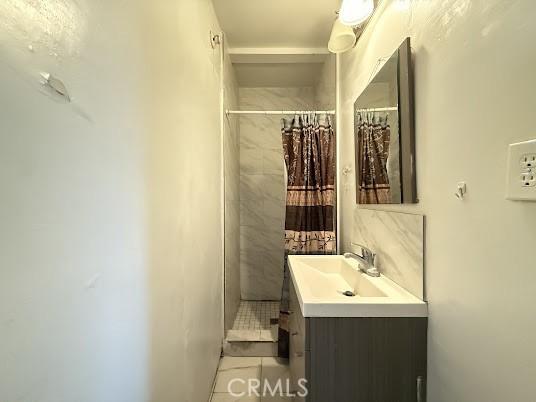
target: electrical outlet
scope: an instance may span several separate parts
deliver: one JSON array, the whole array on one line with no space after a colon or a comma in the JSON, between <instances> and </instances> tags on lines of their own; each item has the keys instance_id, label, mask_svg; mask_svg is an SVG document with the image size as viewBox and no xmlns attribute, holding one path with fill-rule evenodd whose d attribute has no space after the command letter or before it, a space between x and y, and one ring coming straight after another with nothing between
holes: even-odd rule
<instances>
[{"instance_id":1,"label":"electrical outlet","mask_svg":"<svg viewBox=\"0 0 536 402\"><path fill-rule=\"evenodd\" d=\"M532 153L534 154L526 154L522 155L520 162L522 168L527 169L535 168L536 166L536 153Z\"/></svg>"},{"instance_id":2,"label":"electrical outlet","mask_svg":"<svg viewBox=\"0 0 536 402\"><path fill-rule=\"evenodd\" d=\"M508 150L508 164L507 187L507 199L516 200L536 200L536 140L532 140L518 143L510 144Z\"/></svg>"},{"instance_id":3,"label":"electrical outlet","mask_svg":"<svg viewBox=\"0 0 536 402\"><path fill-rule=\"evenodd\" d=\"M522 186L525 187L532 187L536 186L536 173L528 172L523 174L522 174L521 178Z\"/></svg>"}]
</instances>

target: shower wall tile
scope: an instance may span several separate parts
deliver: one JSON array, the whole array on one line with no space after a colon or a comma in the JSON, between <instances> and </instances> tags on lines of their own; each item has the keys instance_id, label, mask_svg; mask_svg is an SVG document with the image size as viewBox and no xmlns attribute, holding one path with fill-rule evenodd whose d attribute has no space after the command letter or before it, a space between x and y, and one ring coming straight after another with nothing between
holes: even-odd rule
<instances>
[{"instance_id":1,"label":"shower wall tile","mask_svg":"<svg viewBox=\"0 0 536 402\"><path fill-rule=\"evenodd\" d=\"M260 174L240 174L240 199L243 201L248 200L255 201L262 200L263 194L263 185L265 181L264 175ZM253 208L256 205L252 205Z\"/></svg>"},{"instance_id":2,"label":"shower wall tile","mask_svg":"<svg viewBox=\"0 0 536 402\"><path fill-rule=\"evenodd\" d=\"M242 289L242 298L246 300L273 300L273 298L279 299L282 285L283 273L283 269L272 269L275 267L283 267L284 259L284 252L281 248L280 250L270 251L263 250L252 254L243 253L241 261Z\"/></svg>"},{"instance_id":3,"label":"shower wall tile","mask_svg":"<svg viewBox=\"0 0 536 402\"><path fill-rule=\"evenodd\" d=\"M280 221L265 219L263 228L263 240L265 244L264 250L268 252L273 251L278 252L284 248L284 223Z\"/></svg>"},{"instance_id":4,"label":"shower wall tile","mask_svg":"<svg viewBox=\"0 0 536 402\"><path fill-rule=\"evenodd\" d=\"M283 175L263 174L261 182L261 192L264 199L277 201L278 200L284 200L286 197L286 187L284 177Z\"/></svg>"},{"instance_id":5,"label":"shower wall tile","mask_svg":"<svg viewBox=\"0 0 536 402\"><path fill-rule=\"evenodd\" d=\"M238 247L239 243L240 224L239 226L240 218L240 206L238 202L230 202L226 204L225 213L225 218L226 222L230 221L234 223L228 226L226 233L229 237L233 236L233 238L238 240L235 242Z\"/></svg>"},{"instance_id":6,"label":"shower wall tile","mask_svg":"<svg viewBox=\"0 0 536 402\"><path fill-rule=\"evenodd\" d=\"M239 93L239 97L240 107L244 110L284 110L311 109L314 102L314 89L311 87L304 87L302 88L240 88Z\"/></svg>"},{"instance_id":7,"label":"shower wall tile","mask_svg":"<svg viewBox=\"0 0 536 402\"><path fill-rule=\"evenodd\" d=\"M259 265L241 265L241 269L240 273L241 277L241 294L242 300L264 300L265 295L263 293L264 286L264 282L262 279L262 267L259 263Z\"/></svg>"},{"instance_id":8,"label":"shower wall tile","mask_svg":"<svg viewBox=\"0 0 536 402\"><path fill-rule=\"evenodd\" d=\"M283 278L283 270L273 270L269 269L270 267L277 266L277 267L281 266L282 267L285 261L285 255L284 251L280 250L273 250L267 252L263 254L263 258L265 262L265 268L269 268L265 272L265 276L269 278L272 281L276 281L274 286L278 287L277 292L281 291L281 286Z\"/></svg>"},{"instance_id":9,"label":"shower wall tile","mask_svg":"<svg viewBox=\"0 0 536 402\"><path fill-rule=\"evenodd\" d=\"M253 256L260 252L265 250L266 245L266 239L267 235L265 231L259 231L260 227L252 226L241 225L240 232L240 237L241 255Z\"/></svg>"},{"instance_id":10,"label":"shower wall tile","mask_svg":"<svg viewBox=\"0 0 536 402\"><path fill-rule=\"evenodd\" d=\"M277 217L273 218L268 216L264 216L262 225L267 231L272 236L277 236L277 239L282 238L283 240L285 234L284 229L284 221L281 217ZM277 233L273 232L277 231Z\"/></svg>"},{"instance_id":11,"label":"shower wall tile","mask_svg":"<svg viewBox=\"0 0 536 402\"><path fill-rule=\"evenodd\" d=\"M270 116L256 115L254 116L244 115L240 117L240 126L243 133L241 131L240 145L242 149L246 148L255 149L282 149L281 128L281 119L276 116Z\"/></svg>"},{"instance_id":12,"label":"shower wall tile","mask_svg":"<svg viewBox=\"0 0 536 402\"><path fill-rule=\"evenodd\" d=\"M281 119L277 117L270 116L268 120L268 124L272 127L270 135L266 135L262 142L263 144L263 149L274 150L278 150L282 152L282 146L281 123Z\"/></svg>"},{"instance_id":13,"label":"shower wall tile","mask_svg":"<svg viewBox=\"0 0 536 402\"><path fill-rule=\"evenodd\" d=\"M264 133L262 131L253 121L254 117L247 115L240 115L240 127L242 131L240 137L240 150L241 154L245 149L263 149L259 144L260 140L263 136ZM263 118L260 115L259 118Z\"/></svg>"},{"instance_id":14,"label":"shower wall tile","mask_svg":"<svg viewBox=\"0 0 536 402\"><path fill-rule=\"evenodd\" d=\"M282 146L277 149L266 149L262 151L262 169L265 174L275 174L283 176L285 169Z\"/></svg>"},{"instance_id":15,"label":"shower wall tile","mask_svg":"<svg viewBox=\"0 0 536 402\"><path fill-rule=\"evenodd\" d=\"M377 253L377 263L381 272L386 276L419 298L424 299L424 216L395 212L363 209L359 208L354 211L352 242L364 245ZM351 245L345 245L345 249L351 250Z\"/></svg>"},{"instance_id":16,"label":"shower wall tile","mask_svg":"<svg viewBox=\"0 0 536 402\"><path fill-rule=\"evenodd\" d=\"M264 170L263 161L263 152L262 148L244 148L240 153L240 172L243 174L262 174Z\"/></svg>"},{"instance_id":17,"label":"shower wall tile","mask_svg":"<svg viewBox=\"0 0 536 402\"><path fill-rule=\"evenodd\" d=\"M262 207L263 203L262 197L259 197L258 202L252 202L252 200L242 200L240 203L240 221L242 226L249 226L260 227L264 225L265 216L264 216Z\"/></svg>"},{"instance_id":18,"label":"shower wall tile","mask_svg":"<svg viewBox=\"0 0 536 402\"><path fill-rule=\"evenodd\" d=\"M282 228L284 226L285 210L285 199L274 199L268 198L263 200L263 218L267 220L273 219L275 221L280 223Z\"/></svg>"},{"instance_id":19,"label":"shower wall tile","mask_svg":"<svg viewBox=\"0 0 536 402\"><path fill-rule=\"evenodd\" d=\"M223 156L225 180L224 179L225 225L224 231L225 265L225 302L224 323L225 329L231 329L239 307L241 294L240 275L240 207L239 203L240 195L240 167L239 163L240 145L239 120L234 118L224 120L223 133ZM238 89L231 63L228 59L224 67L224 81L225 85L224 96L225 109L237 109L239 104L238 95Z\"/></svg>"},{"instance_id":20,"label":"shower wall tile","mask_svg":"<svg viewBox=\"0 0 536 402\"><path fill-rule=\"evenodd\" d=\"M240 153L238 133L239 127L237 123L231 125L227 123L224 127L224 158L225 180L225 201L234 202L238 203L239 197L239 182L240 166L238 162L239 155Z\"/></svg>"},{"instance_id":21,"label":"shower wall tile","mask_svg":"<svg viewBox=\"0 0 536 402\"><path fill-rule=\"evenodd\" d=\"M240 196L240 185L239 176L237 173L237 180L225 180L225 199L227 203L235 203L238 207ZM236 224L238 225L239 223L237 220ZM233 169L228 169L231 170Z\"/></svg>"},{"instance_id":22,"label":"shower wall tile","mask_svg":"<svg viewBox=\"0 0 536 402\"><path fill-rule=\"evenodd\" d=\"M283 269L277 270L273 269L274 265L271 264L277 263L277 260L271 260L263 256L262 260L263 266L263 280L261 289L262 289L263 294L258 295L258 299L266 300L266 298L270 299L273 295L277 295L277 299L281 298L282 285L283 279ZM281 264L283 264L283 259L281 259Z\"/></svg>"},{"instance_id":23,"label":"shower wall tile","mask_svg":"<svg viewBox=\"0 0 536 402\"><path fill-rule=\"evenodd\" d=\"M285 173L281 133L281 116L245 115L240 117L240 241L241 296L245 300L279 300L282 286L284 254L284 225L286 192ZM240 110L283 110L312 109L314 104L314 92L312 88L240 88L239 93Z\"/></svg>"}]
</instances>

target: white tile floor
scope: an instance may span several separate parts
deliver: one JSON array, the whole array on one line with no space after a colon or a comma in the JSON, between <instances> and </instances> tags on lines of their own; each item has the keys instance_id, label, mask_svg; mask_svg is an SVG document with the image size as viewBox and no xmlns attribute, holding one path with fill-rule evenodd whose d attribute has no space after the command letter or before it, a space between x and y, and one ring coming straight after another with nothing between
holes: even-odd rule
<instances>
[{"instance_id":1,"label":"white tile floor","mask_svg":"<svg viewBox=\"0 0 536 402\"><path fill-rule=\"evenodd\" d=\"M217 374L215 388L210 402L291 402L292 398L284 395L289 377L288 360L271 357L226 357L221 359ZM277 383L281 380L283 395L271 395L269 391L262 395L262 389L265 384L269 384L269 389L277 389ZM252 387L258 390L258 395L254 392L248 393L248 384L251 379L255 385L260 380L261 388ZM236 381L230 382L234 379L239 379L243 381ZM232 392L238 395L233 397ZM242 396L237 396L243 393L246 394Z\"/></svg>"},{"instance_id":2,"label":"white tile floor","mask_svg":"<svg viewBox=\"0 0 536 402\"><path fill-rule=\"evenodd\" d=\"M239 342L243 341L258 342L276 342L278 339L278 327L277 323L271 323L271 319L278 319L279 313L280 302L268 301L241 301L237 315L232 329L227 332L226 340L230 342Z\"/></svg>"},{"instance_id":3,"label":"white tile floor","mask_svg":"<svg viewBox=\"0 0 536 402\"><path fill-rule=\"evenodd\" d=\"M240 302L239 308L232 330L253 330L270 329L270 319L275 319L279 317L279 313L280 301L243 301Z\"/></svg>"}]
</instances>

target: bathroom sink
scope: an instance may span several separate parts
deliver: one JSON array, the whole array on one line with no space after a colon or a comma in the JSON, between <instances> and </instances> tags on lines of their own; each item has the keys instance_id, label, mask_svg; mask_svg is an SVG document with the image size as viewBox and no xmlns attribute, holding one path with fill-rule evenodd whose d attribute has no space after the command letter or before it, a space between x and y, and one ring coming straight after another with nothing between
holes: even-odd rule
<instances>
[{"instance_id":1,"label":"bathroom sink","mask_svg":"<svg viewBox=\"0 0 536 402\"><path fill-rule=\"evenodd\" d=\"M337 255L317 256L295 256L289 256L289 265L291 276L299 301L302 313L306 317L427 317L427 304L384 276L372 277L358 270L358 262L352 259Z\"/></svg>"}]
</instances>

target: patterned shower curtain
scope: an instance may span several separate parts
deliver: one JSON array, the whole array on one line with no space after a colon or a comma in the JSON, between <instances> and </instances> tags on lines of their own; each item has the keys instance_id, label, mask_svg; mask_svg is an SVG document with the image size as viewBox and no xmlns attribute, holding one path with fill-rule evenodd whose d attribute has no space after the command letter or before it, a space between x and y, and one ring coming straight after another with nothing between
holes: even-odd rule
<instances>
[{"instance_id":1,"label":"patterned shower curtain","mask_svg":"<svg viewBox=\"0 0 536 402\"><path fill-rule=\"evenodd\" d=\"M287 258L289 254L331 254L336 252L335 219L334 215L335 203L335 135L329 115L308 114L296 116L292 119L282 119L282 132L283 148L288 178L287 187L285 229L285 253L284 276L279 324L279 356L288 358L288 319L289 283L290 279Z\"/></svg>"},{"instance_id":2,"label":"patterned shower curtain","mask_svg":"<svg viewBox=\"0 0 536 402\"><path fill-rule=\"evenodd\" d=\"M359 166L358 177L359 188L358 199L360 204L376 204L391 203L391 193L387 166L387 162L389 154L390 132L390 127L387 122L387 117L383 118L378 118L373 114L369 113L364 115L357 114L357 144L356 165Z\"/></svg>"}]
</instances>

